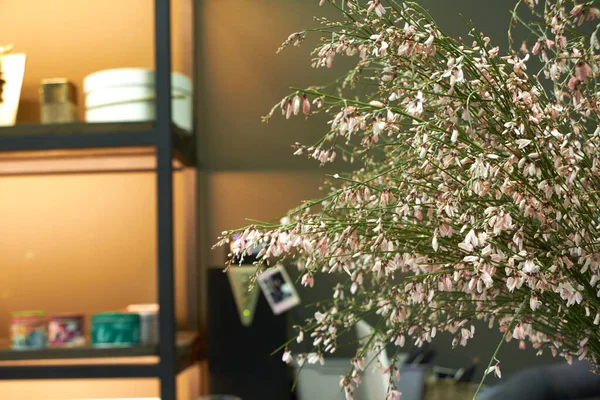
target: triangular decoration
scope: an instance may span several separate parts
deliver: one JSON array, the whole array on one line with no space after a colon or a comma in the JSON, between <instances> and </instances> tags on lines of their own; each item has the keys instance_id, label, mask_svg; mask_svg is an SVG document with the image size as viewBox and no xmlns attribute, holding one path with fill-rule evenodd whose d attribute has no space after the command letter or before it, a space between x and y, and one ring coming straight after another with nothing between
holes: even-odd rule
<instances>
[{"instance_id":1,"label":"triangular decoration","mask_svg":"<svg viewBox=\"0 0 600 400\"><path fill-rule=\"evenodd\" d=\"M233 294L241 323L247 327L251 325L253 320L260 290L256 287L251 291L248 290L250 283L250 277L256 273L256 266L230 266L227 273L229 281Z\"/></svg>"}]
</instances>

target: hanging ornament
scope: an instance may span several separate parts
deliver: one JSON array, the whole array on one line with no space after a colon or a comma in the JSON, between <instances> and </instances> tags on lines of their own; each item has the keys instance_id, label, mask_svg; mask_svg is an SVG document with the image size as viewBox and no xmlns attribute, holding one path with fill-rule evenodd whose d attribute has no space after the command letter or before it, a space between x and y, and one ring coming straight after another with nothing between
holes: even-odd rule
<instances>
[{"instance_id":1,"label":"hanging ornament","mask_svg":"<svg viewBox=\"0 0 600 400\"><path fill-rule=\"evenodd\" d=\"M247 327L252 324L256 308L258 297L260 290L256 287L249 291L250 281L251 276L256 272L256 266L232 266L228 269L227 274L242 325Z\"/></svg>"}]
</instances>

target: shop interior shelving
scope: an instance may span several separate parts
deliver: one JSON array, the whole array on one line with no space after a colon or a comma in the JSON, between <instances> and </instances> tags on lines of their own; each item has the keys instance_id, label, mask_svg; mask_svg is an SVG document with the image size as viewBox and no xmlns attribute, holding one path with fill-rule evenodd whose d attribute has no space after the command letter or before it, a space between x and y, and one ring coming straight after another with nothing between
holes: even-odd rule
<instances>
[{"instance_id":1,"label":"shop interior shelving","mask_svg":"<svg viewBox=\"0 0 600 400\"><path fill-rule=\"evenodd\" d=\"M155 125L149 122L133 123L80 123L41 125L18 125L10 127L0 127L0 176L15 175L33 175L67 173L119 172L129 172L152 171L156 169ZM195 137L174 125L170 125L172 166L174 170L181 170L195 166Z\"/></svg>"},{"instance_id":2,"label":"shop interior shelving","mask_svg":"<svg viewBox=\"0 0 600 400\"><path fill-rule=\"evenodd\" d=\"M8 343L0 343L0 379L131 378L159 378L161 400L176 400L176 378L178 373L197 361L201 352L199 336L193 332L177 332L175 319L174 272L173 240L174 236L173 173L182 170L195 174L196 156L196 135L182 131L171 123L171 39L170 20L171 6L169 0L154 0L156 118L154 122L134 123L81 123L46 125L18 125L10 127L0 127L0 176L91 173L98 172L123 173L141 171L154 171L156 176L157 222L157 269L160 341L158 345L127 348L105 349L92 347L17 351L10 349ZM193 256L187 261L189 305L188 315L196 309L195 260ZM195 232L192 238L187 238L188 252L195 253ZM192 320L187 322L193 330L197 328Z\"/></svg>"},{"instance_id":3,"label":"shop interior shelving","mask_svg":"<svg viewBox=\"0 0 600 400\"><path fill-rule=\"evenodd\" d=\"M11 349L9 341L3 340L0 344L0 373L4 379L46 379L83 378L97 377L102 378L121 378L158 377L158 366L160 362L158 345L142 345L133 347L111 348L100 348L89 346L70 348L52 348L25 350L16 351ZM197 361L202 349L197 333L185 331L181 331L176 333L176 373L181 372ZM23 374L24 366L31 374ZM112 373L106 370L107 365L111 367Z\"/></svg>"}]
</instances>

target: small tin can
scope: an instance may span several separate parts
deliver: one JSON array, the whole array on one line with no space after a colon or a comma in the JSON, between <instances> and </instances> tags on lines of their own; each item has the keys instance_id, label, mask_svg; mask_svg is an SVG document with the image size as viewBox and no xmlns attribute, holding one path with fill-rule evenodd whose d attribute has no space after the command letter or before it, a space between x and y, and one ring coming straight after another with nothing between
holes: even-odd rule
<instances>
[{"instance_id":1,"label":"small tin can","mask_svg":"<svg viewBox=\"0 0 600 400\"><path fill-rule=\"evenodd\" d=\"M135 305L130 305L125 309L129 312L133 312L139 314L140 318L140 343L146 345L158 344L159 340L158 320L159 306L156 304L133 304Z\"/></svg>"},{"instance_id":2,"label":"small tin can","mask_svg":"<svg viewBox=\"0 0 600 400\"><path fill-rule=\"evenodd\" d=\"M21 312L15 312L11 314L11 326L10 330L11 346L14 349L36 349L45 348L48 342L47 325L47 319L43 311L23 311Z\"/></svg>"},{"instance_id":3,"label":"small tin can","mask_svg":"<svg viewBox=\"0 0 600 400\"><path fill-rule=\"evenodd\" d=\"M49 344L53 347L75 347L85 345L84 326L85 315L77 314L73 314L71 315L58 315L50 317L48 327Z\"/></svg>"},{"instance_id":4,"label":"small tin can","mask_svg":"<svg viewBox=\"0 0 600 400\"><path fill-rule=\"evenodd\" d=\"M43 124L58 123L64 123L75 122L77 119L77 112L76 89L74 85L66 79L61 78L42 80L40 91L41 105L41 121Z\"/></svg>"},{"instance_id":5,"label":"small tin can","mask_svg":"<svg viewBox=\"0 0 600 400\"><path fill-rule=\"evenodd\" d=\"M93 315L91 321L91 342L94 347L126 347L135 346L140 344L140 317L138 313L122 312L107 312Z\"/></svg>"}]
</instances>

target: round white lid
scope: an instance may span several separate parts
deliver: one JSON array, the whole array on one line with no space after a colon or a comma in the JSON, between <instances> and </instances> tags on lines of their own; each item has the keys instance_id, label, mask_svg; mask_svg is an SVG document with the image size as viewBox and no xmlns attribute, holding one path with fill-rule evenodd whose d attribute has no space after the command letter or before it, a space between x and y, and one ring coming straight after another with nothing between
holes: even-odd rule
<instances>
[{"instance_id":1,"label":"round white lid","mask_svg":"<svg viewBox=\"0 0 600 400\"><path fill-rule=\"evenodd\" d=\"M90 74L83 79L83 90L85 94L95 90L108 87L131 86L153 86L155 81L155 74L153 70L142 68L118 68L99 71ZM192 93L192 82L190 78L178 72L172 72L171 77L172 88Z\"/></svg>"}]
</instances>

